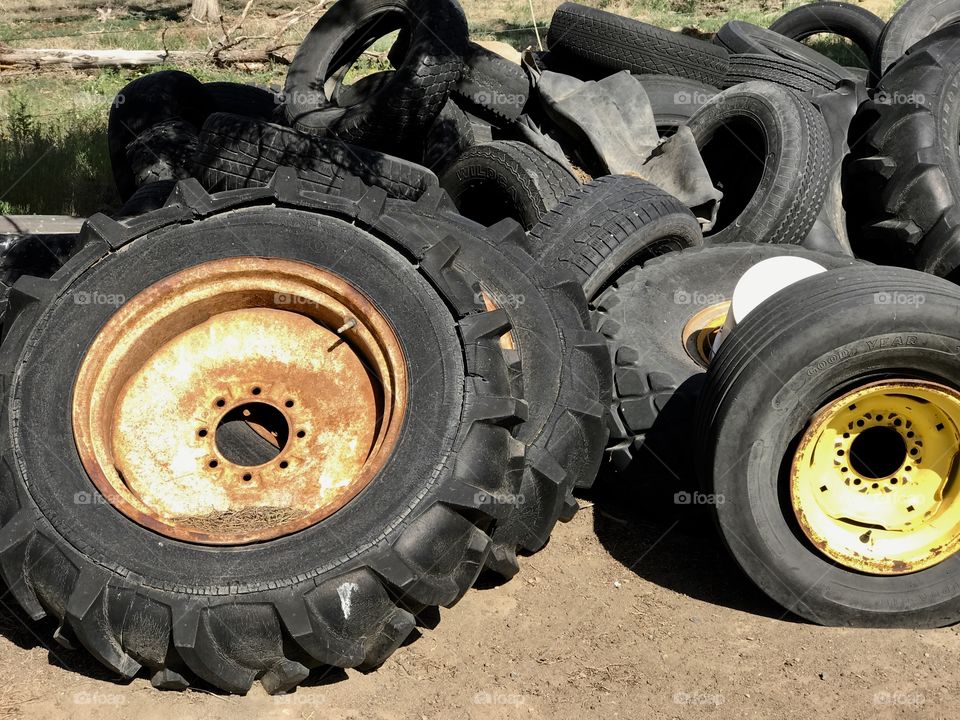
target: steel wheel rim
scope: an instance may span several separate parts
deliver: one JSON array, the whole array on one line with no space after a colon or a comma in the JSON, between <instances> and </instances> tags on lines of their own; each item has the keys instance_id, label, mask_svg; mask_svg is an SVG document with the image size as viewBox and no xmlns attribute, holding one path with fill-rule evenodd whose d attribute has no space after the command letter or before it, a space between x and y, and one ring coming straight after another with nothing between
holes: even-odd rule
<instances>
[{"instance_id":1,"label":"steel wheel rim","mask_svg":"<svg viewBox=\"0 0 960 720\"><path fill-rule=\"evenodd\" d=\"M925 381L900 379L873 383L857 388L825 406L812 418L795 451L790 478L790 495L794 513L806 537L826 556L845 567L874 575L900 575L934 567L960 549L960 483L956 482L960 457L960 393L946 385Z\"/></svg>"},{"instance_id":2,"label":"steel wheel rim","mask_svg":"<svg viewBox=\"0 0 960 720\"><path fill-rule=\"evenodd\" d=\"M97 334L82 362L74 389L72 412L75 440L83 466L101 495L128 518L168 537L205 544L240 544L277 538L311 526L332 515L363 490L384 466L396 443L407 402L406 365L401 346L389 322L363 294L338 275L305 263L289 260L246 257L210 261L173 274L127 300Z\"/></svg>"}]
</instances>

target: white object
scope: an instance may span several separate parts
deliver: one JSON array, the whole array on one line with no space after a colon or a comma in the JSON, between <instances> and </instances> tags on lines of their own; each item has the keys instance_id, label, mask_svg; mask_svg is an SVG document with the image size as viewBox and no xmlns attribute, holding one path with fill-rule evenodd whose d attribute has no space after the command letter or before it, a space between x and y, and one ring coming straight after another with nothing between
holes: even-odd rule
<instances>
[{"instance_id":1,"label":"white object","mask_svg":"<svg viewBox=\"0 0 960 720\"><path fill-rule=\"evenodd\" d=\"M716 335L711 351L715 355L721 344L734 328L751 312L763 302L781 290L806 278L825 272L826 268L808 259L794 256L779 256L764 260L749 268L741 277L734 289L729 311L724 324Z\"/></svg>"}]
</instances>

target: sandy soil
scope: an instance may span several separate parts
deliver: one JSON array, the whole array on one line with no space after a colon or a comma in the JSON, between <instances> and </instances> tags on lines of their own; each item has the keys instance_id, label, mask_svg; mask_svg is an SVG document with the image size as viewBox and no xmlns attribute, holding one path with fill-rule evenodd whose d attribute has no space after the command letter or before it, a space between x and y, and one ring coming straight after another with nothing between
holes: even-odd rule
<instances>
[{"instance_id":1,"label":"sandy soil","mask_svg":"<svg viewBox=\"0 0 960 720\"><path fill-rule=\"evenodd\" d=\"M316 674L293 694L271 698L257 685L244 699L201 690L160 693L142 678L121 685L80 652L65 651L51 640L51 624L31 624L8 606L0 611L0 717L116 720L135 717L145 720L254 717L319 719L494 718L774 718L830 716L831 720L870 718L956 718L956 665L960 644L960 628L926 631L875 631L815 627L786 615L742 577L726 557L704 515L695 508L675 505L666 484L658 490L622 481L585 498L585 507L571 523L559 527L546 550L523 561L521 574L504 585L482 582L454 608L440 610L441 622L431 623L373 674L336 671Z\"/></svg>"}]
</instances>

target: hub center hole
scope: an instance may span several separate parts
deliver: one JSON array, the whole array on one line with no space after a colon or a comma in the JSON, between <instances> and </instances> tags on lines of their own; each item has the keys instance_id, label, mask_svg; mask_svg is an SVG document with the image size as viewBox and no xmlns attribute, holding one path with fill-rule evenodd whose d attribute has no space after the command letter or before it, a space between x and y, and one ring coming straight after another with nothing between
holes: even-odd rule
<instances>
[{"instance_id":1,"label":"hub center hole","mask_svg":"<svg viewBox=\"0 0 960 720\"><path fill-rule=\"evenodd\" d=\"M247 466L261 465L275 459L286 446L289 436L289 427L283 413L271 405L259 402L249 402L238 406L227 412L218 424L215 437L217 448L224 458L236 465Z\"/></svg>"},{"instance_id":2,"label":"hub center hole","mask_svg":"<svg viewBox=\"0 0 960 720\"><path fill-rule=\"evenodd\" d=\"M859 433L854 439L850 448L850 460L854 471L866 478L875 479L883 478L893 474L902 466L907 456L906 444L901 435L891 427L872 427Z\"/></svg>"}]
</instances>

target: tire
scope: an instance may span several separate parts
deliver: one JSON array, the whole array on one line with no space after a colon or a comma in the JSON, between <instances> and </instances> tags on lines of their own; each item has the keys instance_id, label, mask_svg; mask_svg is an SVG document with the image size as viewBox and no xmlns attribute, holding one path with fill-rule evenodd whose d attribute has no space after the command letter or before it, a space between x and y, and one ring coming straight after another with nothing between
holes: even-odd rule
<instances>
[{"instance_id":1,"label":"tire","mask_svg":"<svg viewBox=\"0 0 960 720\"><path fill-rule=\"evenodd\" d=\"M559 6L553 15L548 34L548 43L551 54L611 71L628 70L636 74L652 74L673 75L698 81L718 87L727 71L728 60L726 51L709 43L627 18L567 1Z\"/></svg>"},{"instance_id":2,"label":"tire","mask_svg":"<svg viewBox=\"0 0 960 720\"><path fill-rule=\"evenodd\" d=\"M755 81L725 90L701 108L691 119L689 124L714 185L724 192L715 226L705 237L712 243L741 242L795 244L802 242L812 227L824 203L829 182L832 153L826 122L813 105L794 92L771 83Z\"/></svg>"},{"instance_id":3,"label":"tire","mask_svg":"<svg viewBox=\"0 0 960 720\"><path fill-rule=\"evenodd\" d=\"M436 174L442 174L467 150L477 144L473 124L468 116L451 98L445 105L431 127L424 142L423 165Z\"/></svg>"},{"instance_id":4,"label":"tire","mask_svg":"<svg viewBox=\"0 0 960 720\"><path fill-rule=\"evenodd\" d=\"M719 93L718 88L700 82L674 76L660 75L637 75L636 78L646 93L652 107L658 131L662 136L672 134L679 127L686 124L696 111Z\"/></svg>"},{"instance_id":5,"label":"tire","mask_svg":"<svg viewBox=\"0 0 960 720\"><path fill-rule=\"evenodd\" d=\"M471 41L465 53L463 74L454 88L454 94L468 103L467 108L495 123L510 123L519 118L530 95L530 81L521 66Z\"/></svg>"},{"instance_id":6,"label":"tire","mask_svg":"<svg viewBox=\"0 0 960 720\"><path fill-rule=\"evenodd\" d=\"M342 141L400 155L411 147L421 148L424 136L445 103L462 71L462 58L467 45L467 25L463 12L453 0L342 0L326 11L306 37L288 69L284 93L286 114L289 124L302 132L324 136L334 136ZM343 107L331 102L332 92L322 89L339 79L346 70L374 40L395 30L407 28L409 48L389 82L356 104Z\"/></svg>"},{"instance_id":7,"label":"tire","mask_svg":"<svg viewBox=\"0 0 960 720\"><path fill-rule=\"evenodd\" d=\"M830 92L843 80L831 73L825 73L805 62L771 55L745 53L731 56L729 71L722 85L725 89L744 83L757 80L772 82L800 93L817 93Z\"/></svg>"},{"instance_id":8,"label":"tire","mask_svg":"<svg viewBox=\"0 0 960 720\"><path fill-rule=\"evenodd\" d=\"M957 590L960 559L955 553L933 567L895 575L855 570L826 556L832 545L814 546L798 522L790 491L791 461L811 417L821 408L865 383L886 378L920 379L942 383L953 389L960 385L960 372L952 356L959 340L955 313L960 299L958 288L939 279L908 270L874 267L852 267L815 276L788 288L757 308L724 342L708 372L699 413L697 453L705 489L719 500L713 506L722 539L738 564L761 590L788 610L808 620L825 625L879 627L929 627L953 624L960 618L960 598ZM924 299L892 306L878 301L878 295Z\"/></svg>"},{"instance_id":9,"label":"tire","mask_svg":"<svg viewBox=\"0 0 960 720\"><path fill-rule=\"evenodd\" d=\"M957 128L956 94L960 88L960 29L953 27L942 30L913 47L883 78L870 99L861 106L851 127L851 138L863 138L853 148L854 158L845 171L845 200L853 228L854 251L871 261L912 267L941 276L954 278L960 265L960 218L956 206L960 193L960 164L952 135Z\"/></svg>"},{"instance_id":10,"label":"tire","mask_svg":"<svg viewBox=\"0 0 960 720\"><path fill-rule=\"evenodd\" d=\"M612 428L609 452L614 466L623 470L638 455L656 462L643 464L650 469L662 465L671 477L688 478L692 476L690 439L693 432L696 406L706 373L706 361L694 359L695 349L685 346L685 336L695 328L695 315L731 299L734 288L745 271L762 260L785 255L810 259L830 269L854 264L853 259L809 251L795 246L737 244L689 249L653 259L641 267L632 268L595 299L597 328L607 339L615 364L614 402L612 406Z\"/></svg>"},{"instance_id":11,"label":"tire","mask_svg":"<svg viewBox=\"0 0 960 720\"><path fill-rule=\"evenodd\" d=\"M473 147L461 154L440 179L440 184L451 196L462 215L489 227L506 218L516 220L528 231L564 197L578 187L578 181L560 165L530 146L518 141L495 141Z\"/></svg>"},{"instance_id":12,"label":"tire","mask_svg":"<svg viewBox=\"0 0 960 720\"><path fill-rule=\"evenodd\" d=\"M160 180L160 181L148 183L140 186L121 208L114 215L115 219L127 219L148 213L163 207L177 185L177 180Z\"/></svg>"},{"instance_id":13,"label":"tire","mask_svg":"<svg viewBox=\"0 0 960 720\"><path fill-rule=\"evenodd\" d=\"M184 179L191 176L194 160L197 155L199 143L198 132L194 126L182 120L169 120L154 125L142 133L127 146L127 163L133 175L134 184L138 188L144 185L160 181Z\"/></svg>"},{"instance_id":14,"label":"tire","mask_svg":"<svg viewBox=\"0 0 960 720\"><path fill-rule=\"evenodd\" d=\"M282 106L278 101L277 93L265 88L247 84L228 82L211 82L203 84L210 98L213 112L219 112L266 120L273 120L278 108Z\"/></svg>"},{"instance_id":15,"label":"tire","mask_svg":"<svg viewBox=\"0 0 960 720\"><path fill-rule=\"evenodd\" d=\"M196 174L205 188L212 191L265 186L279 167L293 167L297 172L301 188L329 193L338 193L350 177L356 177L368 184L383 188L391 197L416 200L428 187L435 187L439 182L434 174L418 164L335 140L315 137L289 128L255 119L217 113L209 117L200 136L200 145L195 162Z\"/></svg>"},{"instance_id":16,"label":"tire","mask_svg":"<svg viewBox=\"0 0 960 720\"><path fill-rule=\"evenodd\" d=\"M566 197L529 232L527 242L530 252L544 264L571 273L584 289L588 299L592 299L607 285L633 265L641 264L655 256L703 244L703 239L699 223L691 211L673 196L645 181L629 176L604 176L582 186Z\"/></svg>"},{"instance_id":17,"label":"tire","mask_svg":"<svg viewBox=\"0 0 960 720\"><path fill-rule=\"evenodd\" d=\"M80 236L75 234L0 234L0 335L6 335L5 319L11 287L23 275L44 278L50 277L76 252L80 245Z\"/></svg>"},{"instance_id":18,"label":"tire","mask_svg":"<svg viewBox=\"0 0 960 720\"><path fill-rule=\"evenodd\" d=\"M136 79L125 86L118 94L110 110L107 131L108 148L114 177L121 199L126 201L137 188L132 170L127 163L127 147L142 133L157 124L170 120L182 120L198 130L212 110L211 100L202 83L182 71L160 71Z\"/></svg>"},{"instance_id":19,"label":"tire","mask_svg":"<svg viewBox=\"0 0 960 720\"><path fill-rule=\"evenodd\" d=\"M848 2L831 2L827 1L803 5L786 13L770 25L770 30L798 42L817 34L833 34L847 39L864 52L867 58L873 58L885 23L881 18L866 9Z\"/></svg>"},{"instance_id":20,"label":"tire","mask_svg":"<svg viewBox=\"0 0 960 720\"><path fill-rule=\"evenodd\" d=\"M11 592L34 620L50 614L60 622L58 636L71 638L119 675L131 678L142 666L159 688L183 688L196 677L224 691L244 694L258 678L270 693L290 691L317 665L370 668L382 663L414 629L414 615L429 606L454 604L472 584L488 556L497 508L483 502L485 495L517 492L507 468L523 449L508 430L519 422L520 402L510 395L508 372L499 349L499 335L509 330L502 312L483 313L464 278L446 265L452 242L427 249L385 210L385 194L376 188L352 198L300 194L292 175L283 173L270 188L208 197L195 181L183 181L176 190L179 201L126 227L97 215L86 224L84 248L50 281L22 278L13 289L19 310L0 353L3 373L19 402L5 403L2 431L10 462L0 474L3 549L0 568ZM71 299L88 290L130 298L169 273L207 260L236 257L288 258L315 267L329 267L372 301L393 326L411 376L404 421L387 462L357 497L325 519L290 536L247 545L200 545L188 540L158 541L158 535L134 522L98 494L79 459L69 412L49 413L50 407L70 407L74 378L91 338L116 310L106 303L78 305ZM39 422L44 425L44 451L22 435ZM42 390L20 394L43 376ZM410 248L420 249L421 261L410 260Z\"/></svg>"},{"instance_id":21,"label":"tire","mask_svg":"<svg viewBox=\"0 0 960 720\"><path fill-rule=\"evenodd\" d=\"M886 25L880 37L873 65L877 77L881 77L916 44L950 25L960 22L960 7L952 0L909 0L903 4Z\"/></svg>"},{"instance_id":22,"label":"tire","mask_svg":"<svg viewBox=\"0 0 960 720\"><path fill-rule=\"evenodd\" d=\"M806 65L822 75L833 79L830 89L843 79L850 80L856 78L851 70L840 65L814 49L786 37L776 32L742 21L731 21L722 26L714 37L715 44L726 49L731 55L746 54L782 58Z\"/></svg>"},{"instance_id":23,"label":"tire","mask_svg":"<svg viewBox=\"0 0 960 720\"><path fill-rule=\"evenodd\" d=\"M607 437L606 414L611 392L610 362L605 340L591 329L586 300L579 285L569 276L544 267L521 249L523 230L510 220L487 231L444 208L440 202L436 211L425 210L429 197L414 207L395 202L394 217L401 218L410 231L431 245L454 237L460 250L450 264L470 280L488 305L503 309L510 323L509 348L504 350L513 373L512 394L525 400L528 410L524 423L517 428L516 437L528 447L517 503L510 515L495 528L488 567L509 578L517 571L516 551L533 552L544 546L558 518L568 520L577 506L571 491L592 485L603 456Z\"/></svg>"}]
</instances>

